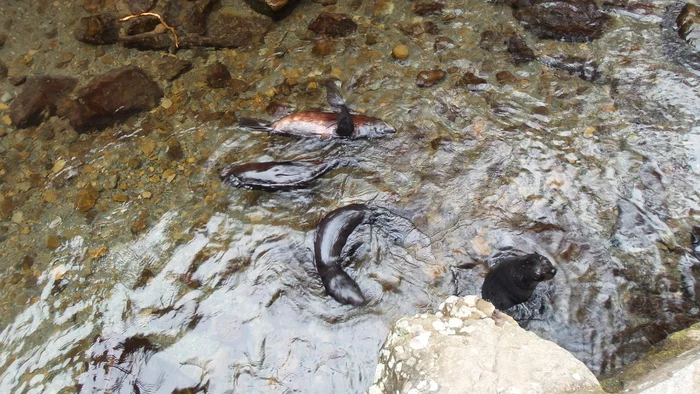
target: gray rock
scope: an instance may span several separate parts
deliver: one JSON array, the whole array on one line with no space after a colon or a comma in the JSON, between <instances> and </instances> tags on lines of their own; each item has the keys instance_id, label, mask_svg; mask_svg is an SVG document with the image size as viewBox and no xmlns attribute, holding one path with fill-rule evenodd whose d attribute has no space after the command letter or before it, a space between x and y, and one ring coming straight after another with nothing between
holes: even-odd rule
<instances>
[{"instance_id":1,"label":"gray rock","mask_svg":"<svg viewBox=\"0 0 700 394\"><path fill-rule=\"evenodd\" d=\"M451 296L443 303L436 314L402 318L395 325L381 351L373 386L368 390L368 394L421 393L455 393L520 392L534 393L591 392L602 392L597 379L585 365L559 346L519 327L513 319L501 312L495 311L492 305L476 296L459 297Z\"/></svg>"}]
</instances>

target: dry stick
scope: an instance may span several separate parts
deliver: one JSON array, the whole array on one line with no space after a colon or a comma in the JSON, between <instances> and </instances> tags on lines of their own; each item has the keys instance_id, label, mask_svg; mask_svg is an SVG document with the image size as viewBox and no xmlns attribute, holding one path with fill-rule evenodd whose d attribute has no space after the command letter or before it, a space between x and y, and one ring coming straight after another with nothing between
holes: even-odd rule
<instances>
[{"instance_id":1,"label":"dry stick","mask_svg":"<svg viewBox=\"0 0 700 394\"><path fill-rule=\"evenodd\" d=\"M127 16L118 20L123 22L132 19L139 17L148 16L153 16L158 18L161 24L171 32L174 38L175 42L175 47L179 49L179 41L178 37L174 28L168 25L160 15L155 13L149 12L145 12L141 13Z\"/></svg>"}]
</instances>

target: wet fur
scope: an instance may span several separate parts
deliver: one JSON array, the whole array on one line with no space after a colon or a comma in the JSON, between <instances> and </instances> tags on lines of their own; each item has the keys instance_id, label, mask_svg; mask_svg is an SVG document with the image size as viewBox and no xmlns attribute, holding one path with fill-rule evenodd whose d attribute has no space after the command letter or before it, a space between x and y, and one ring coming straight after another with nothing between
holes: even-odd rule
<instances>
[{"instance_id":1,"label":"wet fur","mask_svg":"<svg viewBox=\"0 0 700 394\"><path fill-rule=\"evenodd\" d=\"M370 208L362 204L353 204L338 209L328 214L319 224L314 244L314 254L316 267L327 293L340 303L358 306L365 304L365 299L358 285L342 268L343 251L350 236L361 224L368 223L372 217Z\"/></svg>"},{"instance_id":2,"label":"wet fur","mask_svg":"<svg viewBox=\"0 0 700 394\"><path fill-rule=\"evenodd\" d=\"M482 287L482 297L494 304L497 309L504 310L528 300L531 296L540 282L552 279L557 271L550 261L545 257L535 253L523 256L513 257L505 259L496 265L487 275Z\"/></svg>"}]
</instances>

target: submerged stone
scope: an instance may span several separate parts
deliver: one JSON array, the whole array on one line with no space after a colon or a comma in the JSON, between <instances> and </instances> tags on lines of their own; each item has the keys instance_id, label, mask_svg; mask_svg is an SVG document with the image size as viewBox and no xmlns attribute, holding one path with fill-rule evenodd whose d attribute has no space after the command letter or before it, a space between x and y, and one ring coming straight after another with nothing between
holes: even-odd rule
<instances>
[{"instance_id":1,"label":"submerged stone","mask_svg":"<svg viewBox=\"0 0 700 394\"><path fill-rule=\"evenodd\" d=\"M104 128L135 113L151 109L156 106L163 94L160 88L142 69L135 67L125 67L110 71L93 79L90 83L78 92L77 98L68 111L68 115L71 125L77 130L83 132L93 128Z\"/></svg>"},{"instance_id":2,"label":"submerged stone","mask_svg":"<svg viewBox=\"0 0 700 394\"><path fill-rule=\"evenodd\" d=\"M85 17L80 19L74 33L75 38L82 42L98 45L107 44L113 44L119 41L120 26L116 14L110 13L106 13Z\"/></svg>"},{"instance_id":3,"label":"submerged stone","mask_svg":"<svg viewBox=\"0 0 700 394\"><path fill-rule=\"evenodd\" d=\"M184 35L189 34L196 34L203 35L206 31L206 21L209 13L214 2L213 0L169 0L165 7L163 17L168 24L176 29L179 33Z\"/></svg>"},{"instance_id":4,"label":"submerged stone","mask_svg":"<svg viewBox=\"0 0 700 394\"><path fill-rule=\"evenodd\" d=\"M58 101L73 90L77 83L77 79L66 77L38 76L29 78L22 91L12 102L9 109L9 115L12 122L16 127L21 128L40 123L42 111L48 110L49 115L56 113L56 106Z\"/></svg>"},{"instance_id":5,"label":"submerged stone","mask_svg":"<svg viewBox=\"0 0 700 394\"><path fill-rule=\"evenodd\" d=\"M155 6L156 0L128 0L128 6L132 13L136 14L146 12L151 10Z\"/></svg>"},{"instance_id":6,"label":"submerged stone","mask_svg":"<svg viewBox=\"0 0 700 394\"><path fill-rule=\"evenodd\" d=\"M518 35L512 35L508 41L508 52L511 54L514 65L519 65L526 64L534 60L535 60L535 55L533 50L528 47L523 37Z\"/></svg>"},{"instance_id":7,"label":"submerged stone","mask_svg":"<svg viewBox=\"0 0 700 394\"><path fill-rule=\"evenodd\" d=\"M256 42L260 42L263 38L272 24L271 19L263 16L247 16L227 9L221 10L211 17L207 30L207 36L217 40L223 43L222 47L236 48Z\"/></svg>"},{"instance_id":8,"label":"submerged stone","mask_svg":"<svg viewBox=\"0 0 700 394\"><path fill-rule=\"evenodd\" d=\"M346 14L326 12L324 11L309 25L308 29L318 34L325 34L332 37L344 37L354 32L357 28L357 24L352 20L350 16Z\"/></svg>"},{"instance_id":9,"label":"submerged stone","mask_svg":"<svg viewBox=\"0 0 700 394\"><path fill-rule=\"evenodd\" d=\"M432 86L436 84L444 78L446 74L443 70L436 69L434 70L422 71L418 73L416 83L418 87L428 87Z\"/></svg>"},{"instance_id":10,"label":"submerged stone","mask_svg":"<svg viewBox=\"0 0 700 394\"><path fill-rule=\"evenodd\" d=\"M561 40L575 42L587 42L597 38L603 34L605 27L609 24L611 17L601 12L594 0L534 0L531 4L521 8L517 6L513 11L513 16L520 21L525 28L531 31L539 38Z\"/></svg>"},{"instance_id":11,"label":"submerged stone","mask_svg":"<svg viewBox=\"0 0 700 394\"><path fill-rule=\"evenodd\" d=\"M221 88L225 87L231 78L231 75L226 66L219 62L217 62L210 65L207 69L206 79L209 86L213 88Z\"/></svg>"},{"instance_id":12,"label":"submerged stone","mask_svg":"<svg viewBox=\"0 0 700 394\"><path fill-rule=\"evenodd\" d=\"M190 61L177 58L173 56L164 56L156 62L156 66L157 66L160 77L166 80L171 81L175 79L192 68L192 64Z\"/></svg>"}]
</instances>

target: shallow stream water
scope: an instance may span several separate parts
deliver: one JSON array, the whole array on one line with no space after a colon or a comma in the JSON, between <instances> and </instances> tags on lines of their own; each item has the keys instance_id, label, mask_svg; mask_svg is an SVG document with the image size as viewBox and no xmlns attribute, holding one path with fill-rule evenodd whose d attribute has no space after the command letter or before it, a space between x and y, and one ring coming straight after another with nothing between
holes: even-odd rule
<instances>
[{"instance_id":1,"label":"shallow stream water","mask_svg":"<svg viewBox=\"0 0 700 394\"><path fill-rule=\"evenodd\" d=\"M313 55L306 28L324 6L305 0L285 19L274 22L262 44L235 50L182 50L176 55L194 62L194 69L163 89L180 111L159 110L98 133L79 135L55 117L35 129L7 129L1 138L3 211L0 279L0 393L85 392L360 393L372 383L378 351L396 318L432 310L450 294L478 294L487 269L502 255L537 252L550 258L560 270L553 280L540 286L533 300L514 311L528 329L561 345L599 375L636 359L666 335L700 320L696 291L700 262L690 254L690 232L700 216L700 76L664 43L661 24L667 1L645 2L638 12L609 8L613 21L602 37L587 44L540 40L522 29L507 7L478 0L448 1L442 15L416 16L407 1L342 2L330 8L353 15L359 31L337 40L330 56ZM72 74L86 80L121 64L147 66L163 54L114 46L93 47L74 41L72 28L85 9L71 1L1 1L0 19L9 35L0 56L7 64L24 64L28 73ZM204 112L233 111L239 117L273 118L276 107L288 112L328 107L316 82L331 75L341 79L351 109L389 121L399 131L388 138L372 140L302 140L241 129L233 123L203 121ZM342 306L327 296L313 265L314 226L331 210L352 203L365 203L392 211L396 218L378 227L363 227L351 240L357 245L349 270L369 301L367 307ZM358 159L359 167L334 169L305 190L272 193L230 188L221 184L216 171L227 163L272 160L349 158ZM602 76L592 83L535 61L515 67L503 44L488 52L477 45L484 30L522 34L537 55L569 54L597 61ZM232 97L204 85L204 65L219 59L252 88ZM85 214L75 209L76 192L88 184L100 191L96 206ZM416 73L437 68L447 71L446 79L431 87L416 87ZM468 90L456 84L465 71L488 80ZM418 33L405 26L430 20L438 26L440 34ZM269 93L287 78L300 81L285 98ZM185 154L181 160L168 159L168 141L177 138ZM394 61L390 51L400 43L410 48L407 60ZM434 51L436 36L452 38L455 48ZM67 67L58 70L55 59L65 51L75 55ZM223 6L252 14L243 1L221 1ZM517 81L503 84L495 79L498 71L511 72ZM0 88L13 94L20 90L4 80ZM58 249L47 248L48 237L60 238ZM286 57L273 56L280 44L289 49ZM129 194L129 202L114 202L114 194ZM173 179L161 175L167 168L176 171ZM374 35L378 42L368 46L366 36Z\"/></svg>"}]
</instances>

